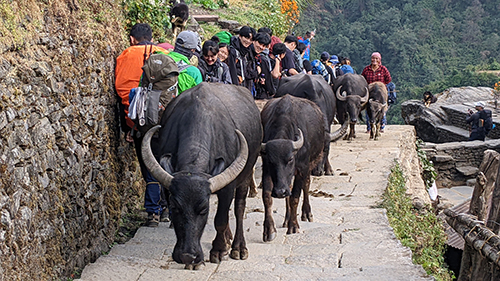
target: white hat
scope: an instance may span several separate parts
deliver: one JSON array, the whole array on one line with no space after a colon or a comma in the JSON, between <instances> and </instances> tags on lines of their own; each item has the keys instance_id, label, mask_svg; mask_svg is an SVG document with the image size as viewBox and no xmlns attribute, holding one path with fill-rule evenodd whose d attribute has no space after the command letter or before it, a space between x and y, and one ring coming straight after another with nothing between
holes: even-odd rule
<instances>
[{"instance_id":1,"label":"white hat","mask_svg":"<svg viewBox=\"0 0 500 281\"><path fill-rule=\"evenodd\" d=\"M480 107L485 108L485 104L481 101L477 102L475 102L474 105L476 107Z\"/></svg>"}]
</instances>

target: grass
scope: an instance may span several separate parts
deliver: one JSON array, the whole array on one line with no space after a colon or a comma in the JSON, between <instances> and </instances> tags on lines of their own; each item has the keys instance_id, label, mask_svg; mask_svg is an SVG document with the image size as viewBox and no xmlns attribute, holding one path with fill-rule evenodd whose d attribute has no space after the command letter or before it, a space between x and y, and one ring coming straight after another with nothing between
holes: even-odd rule
<instances>
[{"instance_id":1,"label":"grass","mask_svg":"<svg viewBox=\"0 0 500 281\"><path fill-rule=\"evenodd\" d=\"M417 210L413 207L411 199L406 195L405 178L397 162L391 171L387 188L383 198L382 207L386 209L390 224L393 228L396 236L401 242L405 246L409 247L413 253L412 257L415 264L421 264L427 273L433 276L438 280L453 280L453 274L447 267L444 261L444 257L446 238L442 225L433 212L428 209Z\"/></svg>"}]
</instances>

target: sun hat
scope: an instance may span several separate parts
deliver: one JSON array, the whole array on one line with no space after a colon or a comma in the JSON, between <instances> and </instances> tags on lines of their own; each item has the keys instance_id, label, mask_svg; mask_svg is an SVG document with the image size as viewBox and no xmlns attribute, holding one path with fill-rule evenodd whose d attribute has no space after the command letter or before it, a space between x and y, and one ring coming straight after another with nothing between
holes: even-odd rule
<instances>
[{"instance_id":1,"label":"sun hat","mask_svg":"<svg viewBox=\"0 0 500 281\"><path fill-rule=\"evenodd\" d=\"M339 62L339 60L337 56L335 55L333 55L331 56L329 61L333 64L338 64Z\"/></svg>"}]
</instances>

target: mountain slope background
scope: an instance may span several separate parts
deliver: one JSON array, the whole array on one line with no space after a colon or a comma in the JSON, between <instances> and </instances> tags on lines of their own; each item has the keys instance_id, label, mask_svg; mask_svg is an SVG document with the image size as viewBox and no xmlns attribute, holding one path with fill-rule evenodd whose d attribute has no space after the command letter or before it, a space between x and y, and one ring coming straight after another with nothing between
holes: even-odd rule
<instances>
[{"instance_id":1,"label":"mountain slope background","mask_svg":"<svg viewBox=\"0 0 500 281\"><path fill-rule=\"evenodd\" d=\"M398 95L398 103L389 110L388 123L402 123L399 105L406 99L420 99L425 90L430 90L433 94L438 93L449 87L468 86L483 86L492 87L500 78L493 73L477 72L481 70L500 70L500 16L500 1L486 0L475 0L471 1L433 0L418 1L414 0L393 1L387 0L318 0L304 10L300 18L300 23L294 29L295 34L301 36L308 30L316 30L316 36L312 43L312 59L318 58L322 51L350 58L357 73L361 73L363 67L369 64L371 52L377 51L382 54L382 64L387 66L397 87Z\"/></svg>"}]
</instances>

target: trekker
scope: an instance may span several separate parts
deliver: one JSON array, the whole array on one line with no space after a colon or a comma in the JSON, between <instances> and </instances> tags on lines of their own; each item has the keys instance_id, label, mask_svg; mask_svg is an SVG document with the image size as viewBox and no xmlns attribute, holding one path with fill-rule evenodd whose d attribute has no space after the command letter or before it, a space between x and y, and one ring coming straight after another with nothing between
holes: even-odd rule
<instances>
[{"instance_id":1,"label":"trekker","mask_svg":"<svg viewBox=\"0 0 500 281\"><path fill-rule=\"evenodd\" d=\"M162 202L162 189L157 180L153 178L147 169L142 159L141 147L142 137L135 133L133 135L134 122L128 117L129 97L130 90L139 86L141 77L143 72L142 67L145 61L145 56L151 52L166 52L163 48L155 46L152 42L152 30L148 23L138 23L133 26L130 31L130 47L123 51L117 58L115 72L115 88L122 101L121 104L121 114L126 114L122 116L126 121L126 125L122 128L126 134L126 141L134 143L137 156L140 166L142 175L146 183L144 206L148 215L146 226L154 227L158 226L161 214L166 214L166 202Z\"/></svg>"},{"instance_id":2,"label":"trekker","mask_svg":"<svg viewBox=\"0 0 500 281\"><path fill-rule=\"evenodd\" d=\"M343 72L345 74L350 73L355 74L354 69L350 66L351 62L349 58L347 57L342 57L340 60L341 65L340 68Z\"/></svg>"},{"instance_id":3,"label":"trekker","mask_svg":"<svg viewBox=\"0 0 500 281\"><path fill-rule=\"evenodd\" d=\"M485 104L480 101L474 104L477 111L476 113L469 109L468 115L466 119L467 124L470 124L471 128L470 136L468 141L479 140L484 141L487 133L486 131L485 122L488 118L491 118L491 110L485 110Z\"/></svg>"},{"instance_id":4,"label":"trekker","mask_svg":"<svg viewBox=\"0 0 500 281\"><path fill-rule=\"evenodd\" d=\"M230 71L232 82L233 84L243 86L247 88L252 92L253 86L253 82L257 75L254 58L255 57L253 49L251 47L253 35L253 29L248 26L243 26L239 31L238 36L233 36L231 39L231 43L229 49L229 55L227 61Z\"/></svg>"},{"instance_id":5,"label":"trekker","mask_svg":"<svg viewBox=\"0 0 500 281\"><path fill-rule=\"evenodd\" d=\"M199 42L199 38L198 34L192 31L183 31L177 36L175 44L174 51L167 54L169 56L176 62L179 69L179 75L178 84L179 94L188 89L200 84L203 80L201 73L197 67L191 65L190 60L193 57Z\"/></svg>"},{"instance_id":6,"label":"trekker","mask_svg":"<svg viewBox=\"0 0 500 281\"><path fill-rule=\"evenodd\" d=\"M329 79L328 80L330 85L333 84L333 81L336 77L334 73L332 67L331 69L330 55L329 53L325 51L325 52L322 53L320 57L321 63L323 64L329 75Z\"/></svg>"},{"instance_id":7,"label":"trekker","mask_svg":"<svg viewBox=\"0 0 500 281\"><path fill-rule=\"evenodd\" d=\"M198 68L200 71L204 82L211 82L228 84L232 84L231 77L229 71L229 67L218 58L219 49L218 42L210 40L208 40L203 44L202 51L202 56L199 62Z\"/></svg>"},{"instance_id":8,"label":"trekker","mask_svg":"<svg viewBox=\"0 0 500 281\"><path fill-rule=\"evenodd\" d=\"M364 76L368 84L379 81L387 85L389 83L392 81L391 76L389 72L386 67L381 64L381 55L378 51L371 54L371 64L366 66L363 70L361 75ZM367 129L366 133L370 133L371 127L369 121L368 115L366 112L366 119ZM384 132L386 121L385 113L384 115L380 132Z\"/></svg>"},{"instance_id":9,"label":"trekker","mask_svg":"<svg viewBox=\"0 0 500 281\"><path fill-rule=\"evenodd\" d=\"M219 49L218 58L219 58L221 62L228 63L227 58L228 60L229 50L229 45L223 42L220 42L219 45Z\"/></svg>"},{"instance_id":10,"label":"trekker","mask_svg":"<svg viewBox=\"0 0 500 281\"><path fill-rule=\"evenodd\" d=\"M336 55L332 55L330 58L329 62L331 63L330 66L331 67L334 74L334 79L335 79L344 74L342 70L340 68L340 63L338 58Z\"/></svg>"},{"instance_id":11,"label":"trekker","mask_svg":"<svg viewBox=\"0 0 500 281\"><path fill-rule=\"evenodd\" d=\"M304 60L310 60L310 55L311 41L314 37L315 33L314 31L307 31L303 38L298 37L298 42L300 43L304 43L306 47L304 57L303 55Z\"/></svg>"},{"instance_id":12,"label":"trekker","mask_svg":"<svg viewBox=\"0 0 500 281\"><path fill-rule=\"evenodd\" d=\"M256 61L256 67L259 75L255 82L256 94L254 99L268 99L273 97L276 92L276 90L278 83L278 79L274 78L271 73L274 68L280 68L276 65L276 61L271 59L269 55L269 47L271 42L271 38L268 34L263 32L258 32L254 38L253 44L256 54L257 52Z\"/></svg>"},{"instance_id":13,"label":"trekker","mask_svg":"<svg viewBox=\"0 0 500 281\"><path fill-rule=\"evenodd\" d=\"M312 74L312 66L310 61L303 58L305 54L306 49L306 45L303 43L299 42L296 49L300 54L302 58L303 69L303 72L307 74Z\"/></svg>"},{"instance_id":14,"label":"trekker","mask_svg":"<svg viewBox=\"0 0 500 281\"><path fill-rule=\"evenodd\" d=\"M298 74L299 72L295 62L295 56L293 52L294 51L296 47L298 42L297 37L296 37L292 35L287 35L284 41L284 45L286 46L286 54L284 58L281 63L281 66L283 70L287 76L292 76Z\"/></svg>"},{"instance_id":15,"label":"trekker","mask_svg":"<svg viewBox=\"0 0 500 281\"><path fill-rule=\"evenodd\" d=\"M270 58L275 61L276 65L273 69L271 73L273 78L277 79L281 79L282 73L281 61L285 58L287 48L286 47L283 43L276 43L274 47L272 53L270 53Z\"/></svg>"},{"instance_id":16,"label":"trekker","mask_svg":"<svg viewBox=\"0 0 500 281\"><path fill-rule=\"evenodd\" d=\"M262 32L266 33L271 37L271 41L269 49L270 51L271 54L273 50L273 46L277 43L282 43L281 39L273 35L273 30L268 27L260 27L257 32Z\"/></svg>"}]
</instances>

